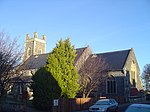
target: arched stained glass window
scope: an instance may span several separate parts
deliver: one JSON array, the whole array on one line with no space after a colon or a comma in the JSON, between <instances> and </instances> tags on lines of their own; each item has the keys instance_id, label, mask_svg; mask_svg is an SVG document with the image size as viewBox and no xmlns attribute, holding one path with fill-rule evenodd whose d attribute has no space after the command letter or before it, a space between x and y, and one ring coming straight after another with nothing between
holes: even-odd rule
<instances>
[{"instance_id":1,"label":"arched stained glass window","mask_svg":"<svg viewBox=\"0 0 150 112\"><path fill-rule=\"evenodd\" d=\"M114 77L112 76L108 77L108 78L106 82L106 89L108 94L115 94L116 92L116 81Z\"/></svg>"}]
</instances>

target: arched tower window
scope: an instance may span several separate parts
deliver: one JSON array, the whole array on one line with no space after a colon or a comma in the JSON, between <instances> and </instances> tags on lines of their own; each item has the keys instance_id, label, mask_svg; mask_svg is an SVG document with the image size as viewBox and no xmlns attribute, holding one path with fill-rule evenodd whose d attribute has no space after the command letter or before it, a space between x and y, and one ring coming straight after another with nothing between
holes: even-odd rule
<instances>
[{"instance_id":1,"label":"arched tower window","mask_svg":"<svg viewBox=\"0 0 150 112\"><path fill-rule=\"evenodd\" d=\"M29 47L27 51L27 55L30 56L31 56L31 48Z\"/></svg>"},{"instance_id":2,"label":"arched tower window","mask_svg":"<svg viewBox=\"0 0 150 112\"><path fill-rule=\"evenodd\" d=\"M115 94L116 92L116 81L114 77L112 76L108 77L108 78L106 82L106 89L108 94Z\"/></svg>"},{"instance_id":3,"label":"arched tower window","mask_svg":"<svg viewBox=\"0 0 150 112\"><path fill-rule=\"evenodd\" d=\"M42 54L42 49L38 49L38 54Z\"/></svg>"},{"instance_id":4,"label":"arched tower window","mask_svg":"<svg viewBox=\"0 0 150 112\"><path fill-rule=\"evenodd\" d=\"M28 33L26 36L26 40L24 46L24 51L25 49L23 59L22 61L24 62L32 55L42 54L45 53L46 49L46 36L42 36L42 39L38 38L38 36L37 32L35 32L33 37L30 37Z\"/></svg>"}]
</instances>

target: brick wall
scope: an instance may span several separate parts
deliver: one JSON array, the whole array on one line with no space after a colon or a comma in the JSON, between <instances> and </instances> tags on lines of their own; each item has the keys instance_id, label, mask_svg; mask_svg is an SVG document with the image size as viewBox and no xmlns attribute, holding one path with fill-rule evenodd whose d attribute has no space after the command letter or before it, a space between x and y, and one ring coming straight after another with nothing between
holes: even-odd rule
<instances>
[{"instance_id":1,"label":"brick wall","mask_svg":"<svg viewBox=\"0 0 150 112\"><path fill-rule=\"evenodd\" d=\"M90 106L94 104L94 103L100 99L107 98L105 97L99 97L95 98L79 98L65 99L59 99L59 105L58 107L54 107L52 108L52 112L71 112L84 110L88 110ZM115 100L119 102L117 103L124 103L125 101L126 100L122 97L121 97L117 96L119 97L114 97L114 99L117 99Z\"/></svg>"},{"instance_id":2,"label":"brick wall","mask_svg":"<svg viewBox=\"0 0 150 112\"><path fill-rule=\"evenodd\" d=\"M74 98L70 99L59 99L59 106L57 107L53 107L52 112L70 112L82 110L88 110L89 107L94 104L97 100L102 99L100 98Z\"/></svg>"}]
</instances>

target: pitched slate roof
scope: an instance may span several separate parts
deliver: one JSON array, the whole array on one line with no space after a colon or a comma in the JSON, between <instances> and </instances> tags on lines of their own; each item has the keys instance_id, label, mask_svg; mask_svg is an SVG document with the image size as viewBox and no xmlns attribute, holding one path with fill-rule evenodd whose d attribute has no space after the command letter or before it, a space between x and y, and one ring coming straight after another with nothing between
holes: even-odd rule
<instances>
[{"instance_id":1,"label":"pitched slate roof","mask_svg":"<svg viewBox=\"0 0 150 112\"><path fill-rule=\"evenodd\" d=\"M80 57L84 51L87 47L82 47L84 48L80 48L76 49L76 53L77 55L75 59L75 64Z\"/></svg>"},{"instance_id":2,"label":"pitched slate roof","mask_svg":"<svg viewBox=\"0 0 150 112\"><path fill-rule=\"evenodd\" d=\"M130 51L130 49L128 50L123 50L119 51L109 52L97 54L95 54L99 57L105 58L104 59L108 66L108 70L122 70L127 59L128 55Z\"/></svg>"},{"instance_id":3,"label":"pitched slate roof","mask_svg":"<svg viewBox=\"0 0 150 112\"><path fill-rule=\"evenodd\" d=\"M99 57L99 58L103 58L107 64L108 66L108 70L122 70L127 59L128 55L130 51L130 49L126 50L124 50L111 52L101 53L95 55ZM48 53L46 54L34 55L29 57L22 66L24 70L34 69L38 69L44 66L45 65L49 54ZM76 53L77 55L75 60L75 64L76 62L82 54L87 47L83 47L85 48L80 48L76 49Z\"/></svg>"},{"instance_id":4,"label":"pitched slate roof","mask_svg":"<svg viewBox=\"0 0 150 112\"><path fill-rule=\"evenodd\" d=\"M22 66L23 69L25 70L34 69L38 69L42 67L46 64L48 55L50 54L48 53L45 54L33 55L28 58L24 63Z\"/></svg>"},{"instance_id":5,"label":"pitched slate roof","mask_svg":"<svg viewBox=\"0 0 150 112\"><path fill-rule=\"evenodd\" d=\"M34 69L38 69L42 67L46 64L49 53L47 53L45 54L33 55L29 57L21 67L21 68L25 70ZM75 60L75 64L76 62L82 54L87 47L83 47L85 48L80 48L76 49L76 53L77 55Z\"/></svg>"}]
</instances>

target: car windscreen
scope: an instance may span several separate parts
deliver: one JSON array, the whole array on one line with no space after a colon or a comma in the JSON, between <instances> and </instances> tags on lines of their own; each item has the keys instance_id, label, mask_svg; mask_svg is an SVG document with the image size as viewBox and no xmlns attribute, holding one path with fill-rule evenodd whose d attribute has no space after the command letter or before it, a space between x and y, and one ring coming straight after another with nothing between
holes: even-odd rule
<instances>
[{"instance_id":1,"label":"car windscreen","mask_svg":"<svg viewBox=\"0 0 150 112\"><path fill-rule=\"evenodd\" d=\"M150 112L150 108L138 107L130 107L124 112Z\"/></svg>"},{"instance_id":2,"label":"car windscreen","mask_svg":"<svg viewBox=\"0 0 150 112\"><path fill-rule=\"evenodd\" d=\"M100 101L96 102L96 105L109 105L111 103L108 101Z\"/></svg>"}]
</instances>

